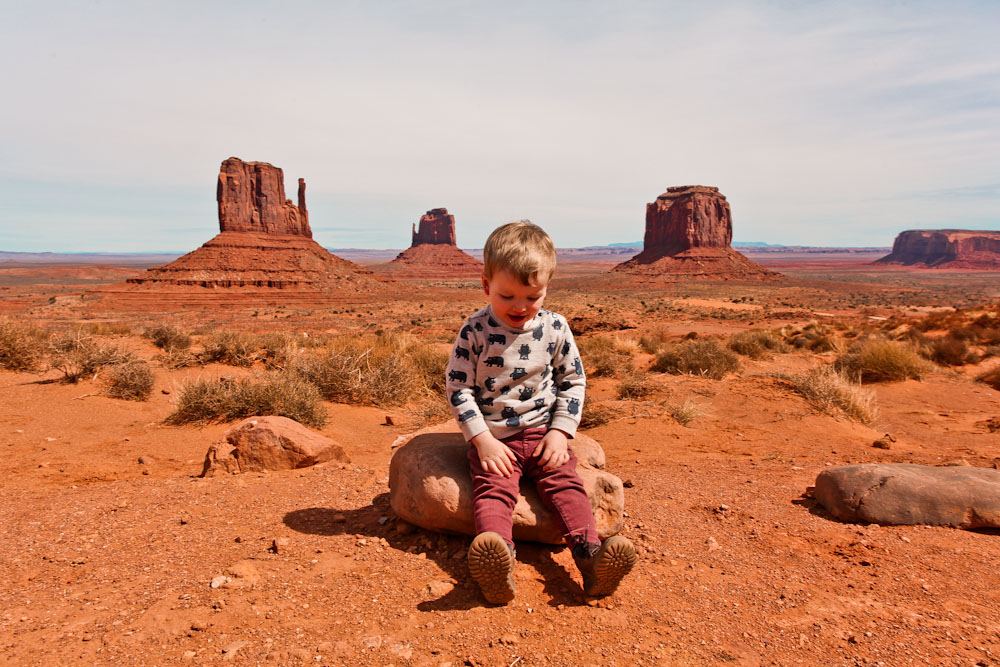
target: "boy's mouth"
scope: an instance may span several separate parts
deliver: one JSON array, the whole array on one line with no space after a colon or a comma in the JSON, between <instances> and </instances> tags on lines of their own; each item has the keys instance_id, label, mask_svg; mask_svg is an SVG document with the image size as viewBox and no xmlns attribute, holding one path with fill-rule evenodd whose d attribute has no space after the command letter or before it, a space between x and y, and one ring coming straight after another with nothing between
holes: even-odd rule
<instances>
[{"instance_id":1,"label":"boy's mouth","mask_svg":"<svg viewBox=\"0 0 1000 667\"><path fill-rule=\"evenodd\" d=\"M519 322L523 321L526 317L526 315L518 315L508 314L508 318L513 322Z\"/></svg>"}]
</instances>

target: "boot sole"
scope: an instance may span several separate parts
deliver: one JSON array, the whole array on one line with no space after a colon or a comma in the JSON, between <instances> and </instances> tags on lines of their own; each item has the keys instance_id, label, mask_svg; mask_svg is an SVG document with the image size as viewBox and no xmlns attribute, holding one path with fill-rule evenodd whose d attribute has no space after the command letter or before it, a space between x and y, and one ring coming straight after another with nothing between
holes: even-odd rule
<instances>
[{"instance_id":1,"label":"boot sole","mask_svg":"<svg viewBox=\"0 0 1000 667\"><path fill-rule=\"evenodd\" d=\"M594 568L595 580L593 585L585 593L592 596L607 596L615 592L623 578L632 570L637 561L637 555L631 541L617 536L608 539L596 557Z\"/></svg>"},{"instance_id":2,"label":"boot sole","mask_svg":"<svg viewBox=\"0 0 1000 667\"><path fill-rule=\"evenodd\" d=\"M479 586L487 601L494 604L502 604L512 601L515 595L513 576L513 558L504 540L495 533L482 533L474 539L468 551L468 563L470 574Z\"/></svg>"}]
</instances>

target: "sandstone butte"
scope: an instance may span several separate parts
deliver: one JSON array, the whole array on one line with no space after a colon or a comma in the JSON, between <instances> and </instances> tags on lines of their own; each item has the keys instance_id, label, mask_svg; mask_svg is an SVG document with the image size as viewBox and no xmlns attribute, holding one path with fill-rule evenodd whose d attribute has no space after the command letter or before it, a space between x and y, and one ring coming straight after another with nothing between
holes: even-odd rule
<instances>
[{"instance_id":1,"label":"sandstone butte","mask_svg":"<svg viewBox=\"0 0 1000 667\"><path fill-rule=\"evenodd\" d=\"M411 246L390 262L382 266L378 269L398 278L478 278L483 270L483 264L457 247L454 216L449 214L446 208L436 208L428 211L420 219L418 224L413 225Z\"/></svg>"},{"instance_id":2,"label":"sandstone butte","mask_svg":"<svg viewBox=\"0 0 1000 667\"><path fill-rule=\"evenodd\" d=\"M732 218L729 203L716 187L694 185L670 187L653 202L647 204L645 233L643 251L631 259L614 267L613 271L653 276L680 276L692 278L723 279L737 278L748 279L773 279L780 276L758 265L732 249Z\"/></svg>"},{"instance_id":3,"label":"sandstone butte","mask_svg":"<svg viewBox=\"0 0 1000 667\"><path fill-rule=\"evenodd\" d=\"M892 253L876 261L876 263L936 268L983 270L1000 270L1000 231L942 229L938 230L909 230L899 233L894 241Z\"/></svg>"},{"instance_id":4,"label":"sandstone butte","mask_svg":"<svg viewBox=\"0 0 1000 667\"><path fill-rule=\"evenodd\" d=\"M129 293L166 292L174 298L215 297L234 297L240 294L281 294L281 300L310 301L321 300L323 296L385 289L385 283L360 266L332 254L313 240L305 198L305 180L298 179L297 204L285 198L282 169L264 162L246 162L232 156L222 162L217 185L217 196L220 233L197 249L164 266L152 269L121 284L94 291L125 296Z\"/></svg>"}]
</instances>

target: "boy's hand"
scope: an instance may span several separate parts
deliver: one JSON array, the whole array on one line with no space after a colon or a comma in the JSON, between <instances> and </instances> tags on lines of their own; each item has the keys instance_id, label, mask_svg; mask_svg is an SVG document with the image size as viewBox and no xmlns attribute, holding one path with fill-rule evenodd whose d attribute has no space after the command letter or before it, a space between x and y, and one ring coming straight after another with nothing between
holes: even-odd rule
<instances>
[{"instance_id":1,"label":"boy's hand","mask_svg":"<svg viewBox=\"0 0 1000 667\"><path fill-rule=\"evenodd\" d=\"M558 468L570 460L568 449L568 438L563 431L556 429L549 429L532 455L539 457L538 463L543 469L550 471Z\"/></svg>"},{"instance_id":2,"label":"boy's hand","mask_svg":"<svg viewBox=\"0 0 1000 667\"><path fill-rule=\"evenodd\" d=\"M512 451L502 442L496 438L487 430L471 438L471 442L476 447L482 468L487 471L509 478L513 471L513 463L517 460Z\"/></svg>"}]
</instances>

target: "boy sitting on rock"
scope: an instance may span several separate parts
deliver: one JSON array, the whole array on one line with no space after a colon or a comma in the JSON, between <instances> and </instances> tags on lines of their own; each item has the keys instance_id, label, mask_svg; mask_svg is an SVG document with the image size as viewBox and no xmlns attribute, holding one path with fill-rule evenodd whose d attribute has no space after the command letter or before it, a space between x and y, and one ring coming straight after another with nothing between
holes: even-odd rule
<instances>
[{"instance_id":1,"label":"boy sitting on rock","mask_svg":"<svg viewBox=\"0 0 1000 667\"><path fill-rule=\"evenodd\" d=\"M534 482L541 498L561 528L583 577L585 594L596 596L611 595L638 558L629 540L618 535L600 543L589 499L576 470L577 458L568 446L579 425L586 384L581 359L565 317L541 308L556 264L556 253L551 239L542 229L526 220L502 225L492 233L485 244L482 283L489 305L467 318L458 335L447 370L447 389L453 411L470 448L468 454L473 486L473 503L476 534L468 552L469 571L490 603L506 603L514 598L512 520L522 474Z\"/></svg>"}]
</instances>

